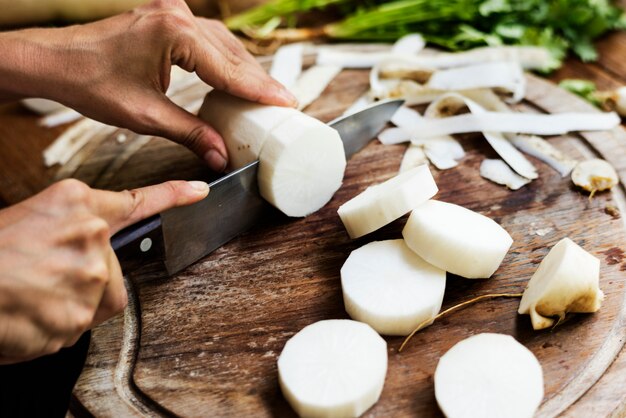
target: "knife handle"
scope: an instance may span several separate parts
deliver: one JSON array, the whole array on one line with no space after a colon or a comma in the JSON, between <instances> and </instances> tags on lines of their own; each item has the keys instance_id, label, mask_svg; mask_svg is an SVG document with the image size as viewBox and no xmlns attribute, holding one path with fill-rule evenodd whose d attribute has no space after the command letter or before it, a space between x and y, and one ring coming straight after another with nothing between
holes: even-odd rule
<instances>
[{"instance_id":1,"label":"knife handle","mask_svg":"<svg viewBox=\"0 0 626 418\"><path fill-rule=\"evenodd\" d=\"M161 217L158 215L151 217L130 226L120 231L111 238L111 245L120 263L123 272L126 276L142 266L154 261L164 261L165 257L164 240L163 235Z\"/></svg>"}]
</instances>

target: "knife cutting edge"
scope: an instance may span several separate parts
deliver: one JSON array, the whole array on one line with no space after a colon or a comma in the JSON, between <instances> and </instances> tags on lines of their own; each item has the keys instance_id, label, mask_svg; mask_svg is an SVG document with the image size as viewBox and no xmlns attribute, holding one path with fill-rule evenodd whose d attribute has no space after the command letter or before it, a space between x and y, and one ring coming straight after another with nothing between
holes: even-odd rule
<instances>
[{"instance_id":1,"label":"knife cutting edge","mask_svg":"<svg viewBox=\"0 0 626 418\"><path fill-rule=\"evenodd\" d=\"M209 196L203 200L189 206L174 208L130 226L112 237L111 244L116 253L125 273L137 263L142 264L146 257L162 259L169 274L173 274L192 264L258 223L270 206L259 194L257 183L258 160L220 178L209 184L210 190ZM374 104L356 113L338 118L327 124L338 131L343 142L347 159L360 150L384 128L398 108L403 104L403 100L386 100Z\"/></svg>"}]
</instances>

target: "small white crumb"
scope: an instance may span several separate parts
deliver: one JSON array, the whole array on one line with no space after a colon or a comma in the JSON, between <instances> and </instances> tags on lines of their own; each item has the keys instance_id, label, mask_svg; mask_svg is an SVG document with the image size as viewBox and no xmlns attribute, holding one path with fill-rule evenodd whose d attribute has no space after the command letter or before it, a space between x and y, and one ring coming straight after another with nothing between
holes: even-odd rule
<instances>
[{"instance_id":1,"label":"small white crumb","mask_svg":"<svg viewBox=\"0 0 626 418\"><path fill-rule=\"evenodd\" d=\"M119 144L123 144L128 138L128 136L124 133L120 133L116 136L116 140Z\"/></svg>"}]
</instances>

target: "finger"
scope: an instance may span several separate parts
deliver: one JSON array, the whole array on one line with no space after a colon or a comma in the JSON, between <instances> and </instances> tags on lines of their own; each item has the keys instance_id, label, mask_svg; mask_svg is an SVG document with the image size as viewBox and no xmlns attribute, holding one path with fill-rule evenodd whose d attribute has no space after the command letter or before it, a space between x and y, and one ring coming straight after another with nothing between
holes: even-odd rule
<instances>
[{"instance_id":1,"label":"finger","mask_svg":"<svg viewBox=\"0 0 626 418\"><path fill-rule=\"evenodd\" d=\"M110 246L107 254L110 278L104 291L102 298L94 316L94 320L90 328L94 327L123 311L128 301L127 291L124 283L122 271L118 259Z\"/></svg>"},{"instance_id":2,"label":"finger","mask_svg":"<svg viewBox=\"0 0 626 418\"><path fill-rule=\"evenodd\" d=\"M195 71L200 78L217 89L248 100L270 105L288 106L293 107L297 106L297 100L293 94L256 64L251 64L237 54L230 53L230 50L223 47L219 39L210 34L205 37L206 42L196 43L195 53Z\"/></svg>"},{"instance_id":3,"label":"finger","mask_svg":"<svg viewBox=\"0 0 626 418\"><path fill-rule=\"evenodd\" d=\"M114 192L99 190L93 190L90 204L95 214L109 223L111 231L111 235L128 226L146 218L174 207L189 205L205 198L209 192L208 186L205 182L191 181L170 181L156 185L122 192Z\"/></svg>"},{"instance_id":4,"label":"finger","mask_svg":"<svg viewBox=\"0 0 626 418\"><path fill-rule=\"evenodd\" d=\"M176 105L164 95L153 101L150 106L150 125L149 130L161 136L166 137L188 148L206 162L213 171L222 172L226 169L228 154L222 137L210 126L200 119Z\"/></svg>"}]
</instances>

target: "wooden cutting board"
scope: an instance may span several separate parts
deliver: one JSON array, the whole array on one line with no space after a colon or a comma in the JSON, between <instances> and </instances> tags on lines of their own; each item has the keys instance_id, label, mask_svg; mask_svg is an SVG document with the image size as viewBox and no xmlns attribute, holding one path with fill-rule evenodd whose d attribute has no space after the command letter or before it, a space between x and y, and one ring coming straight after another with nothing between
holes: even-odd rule
<instances>
[{"instance_id":1,"label":"wooden cutting board","mask_svg":"<svg viewBox=\"0 0 626 418\"><path fill-rule=\"evenodd\" d=\"M287 339L305 326L321 319L346 318L341 296L339 270L351 250L373 240L400 238L405 217L369 236L351 242L336 214L338 206L368 186L396 175L405 146L383 146L375 141L349 161L344 184L333 200L320 211L304 219L289 219L275 212L261 224L174 277L167 277L155 266L148 265L128 279L130 303L124 315L116 317L94 330L86 366L75 390L71 412L76 416L176 415L181 416L294 416L277 385L276 359ZM454 343L479 332L498 332L512 335L535 353L544 368L545 398L538 416L605 416L624 413L626 393L626 355L622 349L626 339L625 226L622 214L626 209L623 186L597 196L591 201L551 168L532 158L541 176L515 193L481 178L477 172L482 159L496 156L479 134L462 137L467 156L458 167L445 171L432 170L440 189L437 199L460 204L497 220L515 240L499 271L490 280L467 280L449 275L443 308L484 293L520 293L550 247L566 235L601 259L601 287L607 297L599 314L577 315L554 330L533 332L528 316L518 316L516 299L493 300L471 306L436 323L417 334L405 351L397 353L402 338L386 338L389 349L388 375L380 401L365 415L370 417L441 416L433 396L433 374L438 360ZM187 150L157 138L132 155L125 151L129 144L119 144L112 136L84 154L72 175L96 186L111 189L133 187L173 178L211 178L210 174ZM626 178L626 133L621 127L612 132L568 136L549 139L556 147L576 158L604 157L617 168L623 182ZM368 88L366 71L344 71L306 112L327 122L340 113ZM595 111L588 104L543 80L529 75L528 100L519 107L534 112ZM37 167L45 180L53 179L58 172ZM20 192L26 195L43 187L42 182Z\"/></svg>"}]
</instances>

